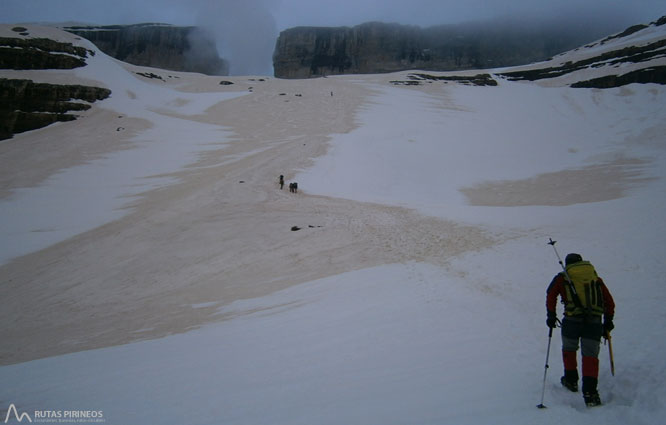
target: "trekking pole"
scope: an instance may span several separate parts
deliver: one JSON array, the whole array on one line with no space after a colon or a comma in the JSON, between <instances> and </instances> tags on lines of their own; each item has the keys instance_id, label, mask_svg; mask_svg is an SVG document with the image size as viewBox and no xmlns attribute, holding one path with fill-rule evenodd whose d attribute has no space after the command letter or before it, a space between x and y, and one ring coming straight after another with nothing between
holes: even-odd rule
<instances>
[{"instance_id":1,"label":"trekking pole","mask_svg":"<svg viewBox=\"0 0 666 425\"><path fill-rule=\"evenodd\" d=\"M548 244L552 246L558 259L558 261L562 269L570 290L572 295L572 301L580 308L582 308L581 302L575 287L573 283L561 258L555 246L557 241L553 241L550 237Z\"/></svg>"},{"instance_id":2,"label":"trekking pole","mask_svg":"<svg viewBox=\"0 0 666 425\"><path fill-rule=\"evenodd\" d=\"M567 280L571 282L570 278L569 277L565 266L555 246L555 245L557 241L553 241L550 237L549 240L548 244L552 246L558 259L558 262L562 268Z\"/></svg>"},{"instance_id":3,"label":"trekking pole","mask_svg":"<svg viewBox=\"0 0 666 425\"><path fill-rule=\"evenodd\" d=\"M548 343L546 359L544 370L543 385L542 390L541 403L536 406L540 409L543 409L547 407L543 403L545 395L546 379L549 366L549 357L550 349L552 338L553 328L549 328ZM566 269L555 247L556 241L553 241L550 237L548 244L552 246L555 252L559 262L563 269L565 274L568 279L568 275Z\"/></svg>"},{"instance_id":4,"label":"trekking pole","mask_svg":"<svg viewBox=\"0 0 666 425\"><path fill-rule=\"evenodd\" d=\"M550 350L553 331L553 328L549 328L548 342L546 360L544 370L543 383L541 399L541 403L536 406L540 409L544 409L547 407L543 403L545 394L546 380L547 373L549 366L549 356Z\"/></svg>"},{"instance_id":5,"label":"trekking pole","mask_svg":"<svg viewBox=\"0 0 666 425\"><path fill-rule=\"evenodd\" d=\"M611 337L610 332L606 332L605 337L605 339L608 344L610 361L611 373L613 377L615 372L614 367L614 359L613 355Z\"/></svg>"}]
</instances>

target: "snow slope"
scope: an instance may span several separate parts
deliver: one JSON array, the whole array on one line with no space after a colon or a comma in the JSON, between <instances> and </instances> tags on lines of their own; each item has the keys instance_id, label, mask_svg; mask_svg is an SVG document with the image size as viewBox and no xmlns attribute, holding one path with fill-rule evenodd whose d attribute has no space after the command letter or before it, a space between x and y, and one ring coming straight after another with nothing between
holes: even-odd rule
<instances>
[{"instance_id":1,"label":"snow slope","mask_svg":"<svg viewBox=\"0 0 666 425\"><path fill-rule=\"evenodd\" d=\"M244 95L242 92L220 93L184 93L161 87L139 79L125 68L121 63L99 52L87 59L87 66L72 71L72 79L97 80L112 90L112 96L103 106L123 116L149 121L151 128L128 140L135 147L130 151L119 151L74 167L70 167L51 176L47 182L38 188L15 188L12 199L0 201L0 222L6 223L1 229L4 242L0 247L0 264L14 257L38 250L123 216L121 209L127 202L126 198L168 183L166 174L196 161L197 155L207 150L219 148L222 143L224 128L177 117L162 119L165 114L177 114L185 117L196 116L218 102ZM66 36L61 41L83 43L86 48L95 51L95 47L90 43L51 29L42 29L35 34L54 38ZM82 217L76 212L86 209L87 213ZM18 71L10 77L22 77ZM59 204L57 208L47 207L55 204Z\"/></svg>"},{"instance_id":2,"label":"snow slope","mask_svg":"<svg viewBox=\"0 0 666 425\"><path fill-rule=\"evenodd\" d=\"M403 207L431 217L481 229L494 243L473 245L435 260L408 260L357 267L349 258L349 270L258 296L241 297L230 304L212 296L190 306L197 310L210 309L221 320L163 338L57 356L0 367L0 410L14 404L18 412L88 410L100 411L108 424L477 424L554 423L656 424L666 415L665 309L664 265L666 171L666 88L653 84L594 90L500 80L498 87L475 87L438 83L415 87L398 87L387 82L405 77L405 73L388 76L346 76L326 79L343 86L373 90L355 118L357 128L331 136L326 153L288 177L305 190L295 202L304 206L307 198L342 198L353 212L357 202ZM547 238L555 238L560 255L577 251L594 264L606 281L618 305L613 335L616 375L610 376L606 347L602 346L599 388L605 407L585 409L581 396L561 389L560 335L553 336L543 411L535 407L540 401L546 351L545 288L560 267ZM394 232L413 252L423 248L420 237L397 225ZM167 132L187 121L152 115L146 118ZM201 141L214 129L204 126L189 129ZM191 94L193 103L201 102L192 115L207 107L206 95ZM76 220L98 214L76 206ZM18 196L3 202L20 208L26 198ZM155 140L165 136L145 131L136 137ZM393 241L379 239L374 244L391 250ZM141 148L122 152L141 157ZM119 108L130 100L113 97ZM148 115L154 106L137 106ZM46 182L50 194L60 186ZM168 142L159 149L174 152Z\"/></svg>"}]
</instances>

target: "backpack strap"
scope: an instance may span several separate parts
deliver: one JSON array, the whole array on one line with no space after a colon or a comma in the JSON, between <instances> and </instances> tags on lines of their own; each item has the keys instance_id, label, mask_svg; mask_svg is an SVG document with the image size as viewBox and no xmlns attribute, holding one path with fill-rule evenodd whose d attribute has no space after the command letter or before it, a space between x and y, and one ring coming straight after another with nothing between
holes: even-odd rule
<instances>
[{"instance_id":1,"label":"backpack strap","mask_svg":"<svg viewBox=\"0 0 666 425\"><path fill-rule=\"evenodd\" d=\"M565 284L568 288L571 295L572 301L576 307L582 311L586 310L582 303L573 283L570 278L568 274L565 269L564 274L565 279Z\"/></svg>"}]
</instances>

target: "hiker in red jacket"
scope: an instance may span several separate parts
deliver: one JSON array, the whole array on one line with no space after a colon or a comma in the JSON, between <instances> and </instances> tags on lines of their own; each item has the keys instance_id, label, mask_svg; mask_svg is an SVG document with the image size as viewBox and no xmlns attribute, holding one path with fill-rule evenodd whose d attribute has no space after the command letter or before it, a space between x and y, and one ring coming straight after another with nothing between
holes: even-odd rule
<instances>
[{"instance_id":1,"label":"hiker in red jacket","mask_svg":"<svg viewBox=\"0 0 666 425\"><path fill-rule=\"evenodd\" d=\"M557 299L559 295L564 306L564 317L562 321L562 352L564 367L564 375L561 379L562 385L573 392L577 392L579 378L577 366L577 351L580 343L582 355L583 395L587 406L596 406L601 404L600 397L597 388L599 364L598 358L601 337L608 335L614 327L613 322L615 303L603 280L597 276L595 269L588 261L584 261L579 254L571 253L565 257L565 271L559 273L554 277L547 290L546 304L547 312L547 326L554 329L558 322L556 310Z\"/></svg>"}]
</instances>

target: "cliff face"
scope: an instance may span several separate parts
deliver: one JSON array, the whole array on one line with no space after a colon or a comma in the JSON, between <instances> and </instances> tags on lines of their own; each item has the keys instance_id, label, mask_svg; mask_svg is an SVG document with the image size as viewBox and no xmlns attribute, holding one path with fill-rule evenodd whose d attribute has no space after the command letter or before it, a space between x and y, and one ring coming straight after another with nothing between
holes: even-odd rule
<instances>
[{"instance_id":1,"label":"cliff face","mask_svg":"<svg viewBox=\"0 0 666 425\"><path fill-rule=\"evenodd\" d=\"M67 112L86 110L90 108L90 103L107 98L112 93L109 89L78 85L67 85L36 83L31 80L0 78L0 140L10 138L15 134L44 127L58 121L72 121L78 117ZM0 37L0 69L26 70L45 69L70 69L86 66L86 58L95 53L82 47L43 38L31 38L28 29L21 27L14 27L13 32L18 33L16 37Z\"/></svg>"},{"instance_id":2,"label":"cliff face","mask_svg":"<svg viewBox=\"0 0 666 425\"><path fill-rule=\"evenodd\" d=\"M275 76L285 78L305 78L319 75L353 73L388 72L403 69L409 64L421 62L425 54L418 27L372 23L351 28L345 27L332 28L320 27L301 27L285 30L279 35L273 59Z\"/></svg>"},{"instance_id":3,"label":"cliff face","mask_svg":"<svg viewBox=\"0 0 666 425\"><path fill-rule=\"evenodd\" d=\"M31 80L17 79L0 79L0 128L0 140L10 138L15 134L44 127L56 122L62 122L76 120L76 116L67 112L72 111L80 111L90 109L90 104L78 102L80 100L91 103L108 97L112 91L104 88L76 85L58 85L42 83L35 83Z\"/></svg>"},{"instance_id":4,"label":"cliff face","mask_svg":"<svg viewBox=\"0 0 666 425\"><path fill-rule=\"evenodd\" d=\"M139 24L135 25L122 25L95 27L66 27L65 30L85 38L89 40L105 53L115 58L135 65L146 66L176 71L197 72L210 75L228 75L228 64L219 57L214 40L203 31L195 27L181 27L163 24Z\"/></svg>"},{"instance_id":5,"label":"cliff face","mask_svg":"<svg viewBox=\"0 0 666 425\"><path fill-rule=\"evenodd\" d=\"M516 65L540 61L594 39L589 32L567 32L559 28L548 29L533 25L528 27L511 25L487 26L479 24L437 26L427 28L374 22L352 27L299 27L282 31L277 41L273 59L275 76L283 78L305 78L333 74L380 73L414 69L441 71L490 68Z\"/></svg>"},{"instance_id":6,"label":"cliff face","mask_svg":"<svg viewBox=\"0 0 666 425\"><path fill-rule=\"evenodd\" d=\"M20 38L0 37L0 69L12 69L16 70L29 69L70 69L85 66L85 59L89 54L94 55L94 52L89 51L84 48L43 38L34 38L30 39ZM24 30L28 31L22 27L16 27L15 32L22 32L27 35Z\"/></svg>"}]
</instances>

